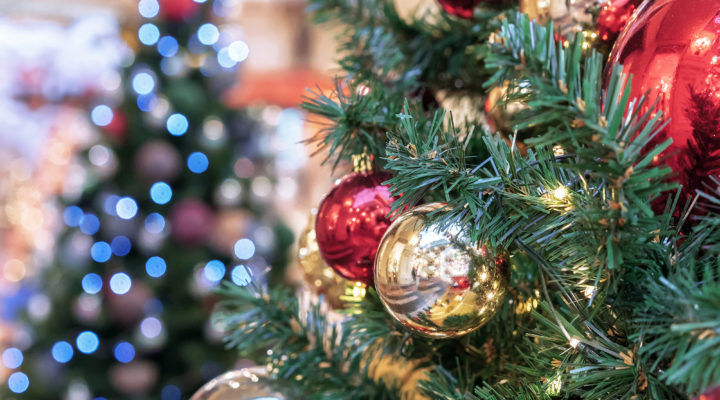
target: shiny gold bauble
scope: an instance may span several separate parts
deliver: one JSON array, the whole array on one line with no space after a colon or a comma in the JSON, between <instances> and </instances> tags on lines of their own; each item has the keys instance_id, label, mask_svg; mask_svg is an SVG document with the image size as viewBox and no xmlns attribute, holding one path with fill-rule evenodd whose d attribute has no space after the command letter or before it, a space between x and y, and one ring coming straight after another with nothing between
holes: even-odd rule
<instances>
[{"instance_id":1,"label":"shiny gold bauble","mask_svg":"<svg viewBox=\"0 0 720 400\"><path fill-rule=\"evenodd\" d=\"M262 367L253 367L227 372L213 379L205 384L189 400L284 400L285 397L269 388L267 384L263 380L266 375L266 370Z\"/></svg>"},{"instance_id":2,"label":"shiny gold bauble","mask_svg":"<svg viewBox=\"0 0 720 400\"><path fill-rule=\"evenodd\" d=\"M599 0L519 0L519 8L521 12L528 14L530 20L534 20L543 25L552 20L555 28L557 32L567 39L571 39L574 31L576 31L584 24L592 23L592 15L589 9L599 4Z\"/></svg>"},{"instance_id":3,"label":"shiny gold bauble","mask_svg":"<svg viewBox=\"0 0 720 400\"><path fill-rule=\"evenodd\" d=\"M495 87L489 91L485 104L485 110L488 123L493 131L500 131L508 133L512 132L513 124L511 120L518 113L529 108L526 104L517 101L508 103L504 102L506 96L508 91L508 84L506 81L503 85Z\"/></svg>"},{"instance_id":4,"label":"shiny gold bauble","mask_svg":"<svg viewBox=\"0 0 720 400\"><path fill-rule=\"evenodd\" d=\"M320 253L316 239L315 228L314 230L316 214L310 213L307 227L300 233L298 241L298 250L297 257L300 265L304 280L312 291L316 294L325 296L326 301L335 309L343 308L343 303L341 299L345 294L346 286L350 282L344 279L334 272L332 268L324 261Z\"/></svg>"},{"instance_id":5,"label":"shiny gold bauble","mask_svg":"<svg viewBox=\"0 0 720 400\"><path fill-rule=\"evenodd\" d=\"M506 254L487 245L472 243L462 227L455 225L444 228L439 224L430 222L428 214L445 206L441 202L417 207L399 217L388 229L380 243L375 262L375 285L380 298L391 315L403 325L424 336L435 338L452 338L466 334L482 326L494 315L501 305L508 288L509 272Z\"/></svg>"}]
</instances>

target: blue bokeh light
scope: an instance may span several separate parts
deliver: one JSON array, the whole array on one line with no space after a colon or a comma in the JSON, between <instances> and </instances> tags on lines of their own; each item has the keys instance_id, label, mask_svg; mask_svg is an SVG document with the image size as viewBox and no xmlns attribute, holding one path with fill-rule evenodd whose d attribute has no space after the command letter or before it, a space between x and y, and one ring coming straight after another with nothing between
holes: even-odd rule
<instances>
[{"instance_id":1,"label":"blue bokeh light","mask_svg":"<svg viewBox=\"0 0 720 400\"><path fill-rule=\"evenodd\" d=\"M112 254L111 246L106 242L100 241L94 243L91 248L91 258L95 261L100 263L108 261L111 258Z\"/></svg>"},{"instance_id":2,"label":"blue bokeh light","mask_svg":"<svg viewBox=\"0 0 720 400\"><path fill-rule=\"evenodd\" d=\"M164 387L163 388L161 392L161 400L180 400L182 395L180 388L174 385L168 385Z\"/></svg>"},{"instance_id":3,"label":"blue bokeh light","mask_svg":"<svg viewBox=\"0 0 720 400\"><path fill-rule=\"evenodd\" d=\"M138 4L138 10L141 16L148 18L153 18L159 14L160 6L157 0L140 0Z\"/></svg>"},{"instance_id":4,"label":"blue bokeh light","mask_svg":"<svg viewBox=\"0 0 720 400\"><path fill-rule=\"evenodd\" d=\"M245 61L249 55L249 46L243 41L235 41L228 46L228 56L234 61L238 63Z\"/></svg>"},{"instance_id":5,"label":"blue bokeh light","mask_svg":"<svg viewBox=\"0 0 720 400\"><path fill-rule=\"evenodd\" d=\"M115 195L108 195L105 199L103 206L103 210L108 214L113 216L116 215L116 207L117 203L120 198L119 196Z\"/></svg>"},{"instance_id":6,"label":"blue bokeh light","mask_svg":"<svg viewBox=\"0 0 720 400\"><path fill-rule=\"evenodd\" d=\"M84 331L79 334L76 339L76 345L79 351L85 354L90 354L94 352L98 349L99 345L99 337L94 332L90 331Z\"/></svg>"},{"instance_id":7,"label":"blue bokeh light","mask_svg":"<svg viewBox=\"0 0 720 400\"><path fill-rule=\"evenodd\" d=\"M155 24L150 23L146 23L141 26L138 30L138 37L141 43L145 45L151 46L158 42L160 36L160 32L158 28Z\"/></svg>"},{"instance_id":8,"label":"blue bokeh light","mask_svg":"<svg viewBox=\"0 0 720 400\"><path fill-rule=\"evenodd\" d=\"M166 123L166 127L169 133L174 136L180 136L186 133L189 127L189 123L187 117L180 113L176 113L169 116Z\"/></svg>"},{"instance_id":9,"label":"blue bokeh light","mask_svg":"<svg viewBox=\"0 0 720 400\"><path fill-rule=\"evenodd\" d=\"M74 353L73 348L71 344L65 341L59 341L54 344L51 350L52 357L59 363L65 363L69 362L72 358Z\"/></svg>"},{"instance_id":10,"label":"blue bokeh light","mask_svg":"<svg viewBox=\"0 0 720 400\"><path fill-rule=\"evenodd\" d=\"M174 37L170 36L163 36L159 41L157 47L159 53L164 57L171 57L178 53L179 47L178 41Z\"/></svg>"},{"instance_id":11,"label":"blue bokeh light","mask_svg":"<svg viewBox=\"0 0 720 400\"><path fill-rule=\"evenodd\" d=\"M162 323L158 318L154 317L147 317L141 322L140 327L140 331L145 337L150 338L155 338L159 336L162 332L163 327Z\"/></svg>"},{"instance_id":12,"label":"blue bokeh light","mask_svg":"<svg viewBox=\"0 0 720 400\"><path fill-rule=\"evenodd\" d=\"M100 222L97 216L91 213L89 214L85 214L82 218L79 225L81 232L88 235L93 235L99 230L100 226Z\"/></svg>"},{"instance_id":13,"label":"blue bokeh light","mask_svg":"<svg viewBox=\"0 0 720 400\"><path fill-rule=\"evenodd\" d=\"M218 51L217 56L217 60L219 65L224 68L227 69L233 68L237 63L233 58L230 53L229 47L224 47Z\"/></svg>"},{"instance_id":14,"label":"blue bokeh light","mask_svg":"<svg viewBox=\"0 0 720 400\"><path fill-rule=\"evenodd\" d=\"M167 183L163 182L156 182L151 186L150 191L150 196L153 201L157 204L162 205L167 204L171 200L173 193L172 188Z\"/></svg>"},{"instance_id":15,"label":"blue bokeh light","mask_svg":"<svg viewBox=\"0 0 720 400\"><path fill-rule=\"evenodd\" d=\"M79 207L75 206L69 206L64 210L63 215L63 219L66 224L70 227L77 227L81 223L84 213Z\"/></svg>"},{"instance_id":16,"label":"blue bokeh light","mask_svg":"<svg viewBox=\"0 0 720 400\"><path fill-rule=\"evenodd\" d=\"M162 314L164 307L163 302L156 298L148 299L143 306L143 312L147 315L158 315Z\"/></svg>"},{"instance_id":17,"label":"blue bokeh light","mask_svg":"<svg viewBox=\"0 0 720 400\"><path fill-rule=\"evenodd\" d=\"M112 110L109 106L105 105L97 105L91 112L91 120L95 125L103 127L108 125L112 122L114 114Z\"/></svg>"},{"instance_id":18,"label":"blue bokeh light","mask_svg":"<svg viewBox=\"0 0 720 400\"><path fill-rule=\"evenodd\" d=\"M117 360L122 363L128 363L134 359L135 355L135 349L133 345L128 342L120 342L115 346L114 351L114 355Z\"/></svg>"},{"instance_id":19,"label":"blue bokeh light","mask_svg":"<svg viewBox=\"0 0 720 400\"><path fill-rule=\"evenodd\" d=\"M232 282L239 286L243 287L248 285L252 280L249 272L246 266L242 265L237 265L232 269L231 274L231 278Z\"/></svg>"},{"instance_id":20,"label":"blue bokeh light","mask_svg":"<svg viewBox=\"0 0 720 400\"><path fill-rule=\"evenodd\" d=\"M205 172L209 165L209 161L206 155L200 152L192 152L188 157L187 161L187 165L191 172L199 174Z\"/></svg>"},{"instance_id":21,"label":"blue bokeh light","mask_svg":"<svg viewBox=\"0 0 720 400\"><path fill-rule=\"evenodd\" d=\"M29 379L27 375L21 372L15 372L9 376L8 381L8 387L12 392L17 393L23 393L28 389L29 385Z\"/></svg>"},{"instance_id":22,"label":"blue bokeh light","mask_svg":"<svg viewBox=\"0 0 720 400\"><path fill-rule=\"evenodd\" d=\"M158 278L165 274L167 269L167 265L164 259L158 256L154 256L149 258L146 262L146 271L148 275L154 278Z\"/></svg>"},{"instance_id":23,"label":"blue bokeh light","mask_svg":"<svg viewBox=\"0 0 720 400\"><path fill-rule=\"evenodd\" d=\"M117 256L125 256L131 251L132 245L130 239L125 236L122 235L114 237L110 244L111 248L113 254Z\"/></svg>"},{"instance_id":24,"label":"blue bokeh light","mask_svg":"<svg viewBox=\"0 0 720 400\"><path fill-rule=\"evenodd\" d=\"M145 72L136 74L132 81L132 86L136 93L141 95L145 95L150 93L154 90L155 86L155 80L150 74Z\"/></svg>"},{"instance_id":25,"label":"blue bokeh light","mask_svg":"<svg viewBox=\"0 0 720 400\"><path fill-rule=\"evenodd\" d=\"M137 105L140 110L144 112L150 112L154 110L157 105L158 101L157 96L153 93L143 95L139 95L137 98Z\"/></svg>"},{"instance_id":26,"label":"blue bokeh light","mask_svg":"<svg viewBox=\"0 0 720 400\"><path fill-rule=\"evenodd\" d=\"M205 23L198 28L197 35L198 39L202 44L207 45L211 45L215 44L218 40L220 36L218 28L214 24L210 23Z\"/></svg>"},{"instance_id":27,"label":"blue bokeh light","mask_svg":"<svg viewBox=\"0 0 720 400\"><path fill-rule=\"evenodd\" d=\"M145 219L145 228L149 233L153 233L155 234L160 233L164 230L165 226L165 220L163 216L157 213L150 213Z\"/></svg>"},{"instance_id":28,"label":"blue bokeh light","mask_svg":"<svg viewBox=\"0 0 720 400\"><path fill-rule=\"evenodd\" d=\"M115 209L117 216L123 219L132 219L137 214L138 208L137 202L133 198L129 197L122 197L117 201Z\"/></svg>"},{"instance_id":29,"label":"blue bokeh light","mask_svg":"<svg viewBox=\"0 0 720 400\"><path fill-rule=\"evenodd\" d=\"M251 239L244 238L237 241L234 246L234 252L236 256L240 259L250 259L255 253L255 245Z\"/></svg>"},{"instance_id":30,"label":"blue bokeh light","mask_svg":"<svg viewBox=\"0 0 720 400\"><path fill-rule=\"evenodd\" d=\"M119 295L123 295L129 292L130 288L131 290L132 282L130 276L125 273L120 272L114 274L111 278L109 283L111 291Z\"/></svg>"},{"instance_id":31,"label":"blue bokeh light","mask_svg":"<svg viewBox=\"0 0 720 400\"><path fill-rule=\"evenodd\" d=\"M102 278L98 274L94 273L88 273L83 277L82 282L82 287L85 292L89 294L95 294L99 293L102 288L103 284Z\"/></svg>"},{"instance_id":32,"label":"blue bokeh light","mask_svg":"<svg viewBox=\"0 0 720 400\"><path fill-rule=\"evenodd\" d=\"M22 351L14 347L10 347L5 350L2 354L2 362L5 367L9 369L14 369L19 367L22 365L24 358Z\"/></svg>"},{"instance_id":33,"label":"blue bokeh light","mask_svg":"<svg viewBox=\"0 0 720 400\"><path fill-rule=\"evenodd\" d=\"M225 274L226 270L225 265L219 260L210 260L206 265L203 270L203 277L209 282L213 284L219 283L223 278Z\"/></svg>"}]
</instances>

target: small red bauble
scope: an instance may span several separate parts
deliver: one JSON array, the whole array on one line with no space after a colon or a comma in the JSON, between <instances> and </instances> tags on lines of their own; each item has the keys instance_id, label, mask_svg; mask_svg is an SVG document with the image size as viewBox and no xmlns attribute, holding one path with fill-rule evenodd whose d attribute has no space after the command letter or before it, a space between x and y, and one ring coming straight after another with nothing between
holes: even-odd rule
<instances>
[{"instance_id":1,"label":"small red bauble","mask_svg":"<svg viewBox=\"0 0 720 400\"><path fill-rule=\"evenodd\" d=\"M336 273L349 280L372 284L373 280L373 268L375 257L380 240L392 221L387 216L391 209L392 197L388 186L381 184L391 178L391 174L383 172L361 172L347 175L330 191L320 204L316 221L316 238L321 255Z\"/></svg>"},{"instance_id":2,"label":"small red bauble","mask_svg":"<svg viewBox=\"0 0 720 400\"><path fill-rule=\"evenodd\" d=\"M173 207L170 214L170 218L172 238L178 243L189 246L202 244L208 241L215 225L215 215L212 209L204 202L198 199L184 199Z\"/></svg>"},{"instance_id":3,"label":"small red bauble","mask_svg":"<svg viewBox=\"0 0 720 400\"><path fill-rule=\"evenodd\" d=\"M644 2L633 15L618 39L610 56L606 72L606 80L614 66L620 64L624 66L624 72L632 75L631 99L649 93L647 104L652 104L656 98L668 124L657 139L661 141L671 137L674 143L655 161L669 165L676 175L672 178L683 186L683 195L678 209L682 209L684 203L699 190L712 191L718 186L713 183L712 177L720 173L720 0L695 0L690 3L684 0L659 0ZM663 203L661 199L655 205L657 209ZM703 205L695 213L702 213Z\"/></svg>"},{"instance_id":4,"label":"small red bauble","mask_svg":"<svg viewBox=\"0 0 720 400\"><path fill-rule=\"evenodd\" d=\"M199 6L198 3L193 0L159 0L161 16L165 19L172 22L178 22L186 20L195 14Z\"/></svg>"},{"instance_id":5,"label":"small red bauble","mask_svg":"<svg viewBox=\"0 0 720 400\"><path fill-rule=\"evenodd\" d=\"M630 18L642 0L609 0L602 8L597 19L597 25L598 33L601 39L606 42L613 43L627 23Z\"/></svg>"},{"instance_id":6,"label":"small red bauble","mask_svg":"<svg viewBox=\"0 0 720 400\"><path fill-rule=\"evenodd\" d=\"M714 387L707 390L707 391L700 395L694 398L693 400L720 400L720 386L716 386Z\"/></svg>"},{"instance_id":7,"label":"small red bauble","mask_svg":"<svg viewBox=\"0 0 720 400\"><path fill-rule=\"evenodd\" d=\"M113 112L113 116L111 122L107 125L103 127L103 129L109 137L117 142L124 142L127 135L127 118L124 112L120 109L114 109Z\"/></svg>"},{"instance_id":8,"label":"small red bauble","mask_svg":"<svg viewBox=\"0 0 720 400\"><path fill-rule=\"evenodd\" d=\"M449 13L462 18L468 19L472 18L475 7L483 0L438 0L438 1L444 10Z\"/></svg>"}]
</instances>

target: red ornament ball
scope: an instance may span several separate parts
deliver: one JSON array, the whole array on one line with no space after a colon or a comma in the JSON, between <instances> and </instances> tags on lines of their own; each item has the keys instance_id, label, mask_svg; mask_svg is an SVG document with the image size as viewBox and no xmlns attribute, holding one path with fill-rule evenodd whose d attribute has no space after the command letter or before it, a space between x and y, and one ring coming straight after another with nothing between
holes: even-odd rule
<instances>
[{"instance_id":1,"label":"red ornament ball","mask_svg":"<svg viewBox=\"0 0 720 400\"><path fill-rule=\"evenodd\" d=\"M475 7L483 0L438 0L441 6L446 12L462 18L468 19L472 18Z\"/></svg>"},{"instance_id":2,"label":"red ornament ball","mask_svg":"<svg viewBox=\"0 0 720 400\"><path fill-rule=\"evenodd\" d=\"M649 105L657 98L665 119L670 121L657 140L662 141L671 137L674 143L655 161L669 165L676 175L673 179L683 185L683 203L698 190L713 190L717 185L713 184L711 177L720 173L720 0L695 0L690 3L684 0L658 0L644 2L633 15L618 39L611 54L606 72L606 82L613 67L618 64L624 65L624 73L632 74L631 98L639 97L649 91Z\"/></svg>"},{"instance_id":3,"label":"red ornament ball","mask_svg":"<svg viewBox=\"0 0 720 400\"><path fill-rule=\"evenodd\" d=\"M694 398L693 400L720 400L720 386L716 386L714 387L707 390L707 391L700 395Z\"/></svg>"},{"instance_id":4,"label":"red ornament ball","mask_svg":"<svg viewBox=\"0 0 720 400\"><path fill-rule=\"evenodd\" d=\"M124 112L120 109L113 109L113 116L109 124L108 124L102 128L110 138L115 141L119 143L123 142L127 136L127 118Z\"/></svg>"},{"instance_id":5,"label":"red ornament ball","mask_svg":"<svg viewBox=\"0 0 720 400\"><path fill-rule=\"evenodd\" d=\"M599 36L603 41L613 43L627 23L634 12L642 1L642 0L609 0L601 9L597 19L597 27Z\"/></svg>"},{"instance_id":6,"label":"red ornament ball","mask_svg":"<svg viewBox=\"0 0 720 400\"><path fill-rule=\"evenodd\" d=\"M190 246L203 244L208 241L215 227L215 215L212 209L204 202L198 199L185 199L175 205L171 211L170 218L172 237L175 241L181 244Z\"/></svg>"},{"instance_id":7,"label":"red ornament ball","mask_svg":"<svg viewBox=\"0 0 720 400\"><path fill-rule=\"evenodd\" d=\"M388 186L381 184L393 176L385 172L361 172L347 175L330 191L320 204L316 221L316 240L323 259L341 276L349 280L372 284L373 280L373 265L380 240L391 223L387 216L391 209L392 197Z\"/></svg>"},{"instance_id":8,"label":"red ornament ball","mask_svg":"<svg viewBox=\"0 0 720 400\"><path fill-rule=\"evenodd\" d=\"M160 13L163 19L173 22L179 22L187 19L194 15L197 11L199 4L193 0L159 0L160 8Z\"/></svg>"}]
</instances>

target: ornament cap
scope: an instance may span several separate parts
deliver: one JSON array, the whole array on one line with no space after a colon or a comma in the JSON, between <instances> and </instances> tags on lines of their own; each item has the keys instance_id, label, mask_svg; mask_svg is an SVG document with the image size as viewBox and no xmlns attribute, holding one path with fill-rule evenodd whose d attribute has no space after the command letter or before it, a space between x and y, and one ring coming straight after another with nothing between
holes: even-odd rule
<instances>
[{"instance_id":1,"label":"ornament cap","mask_svg":"<svg viewBox=\"0 0 720 400\"><path fill-rule=\"evenodd\" d=\"M364 172L368 172L373 170L373 157L365 151L360 154L356 154L352 155L353 172L359 173Z\"/></svg>"}]
</instances>

